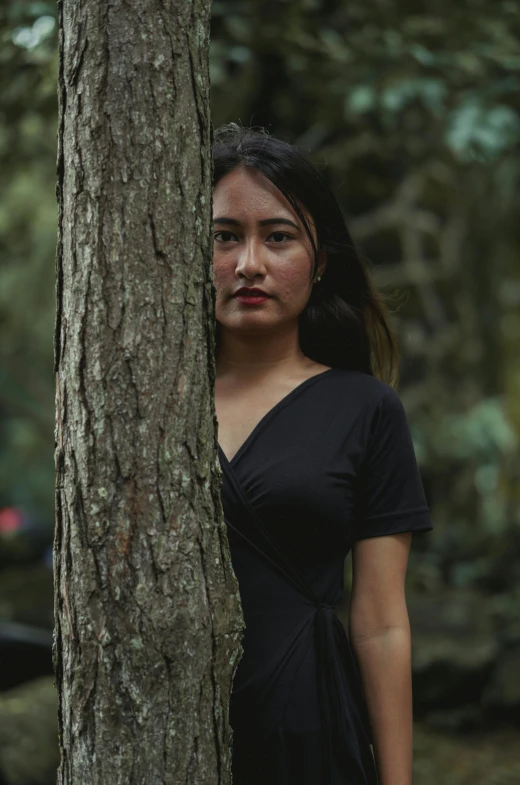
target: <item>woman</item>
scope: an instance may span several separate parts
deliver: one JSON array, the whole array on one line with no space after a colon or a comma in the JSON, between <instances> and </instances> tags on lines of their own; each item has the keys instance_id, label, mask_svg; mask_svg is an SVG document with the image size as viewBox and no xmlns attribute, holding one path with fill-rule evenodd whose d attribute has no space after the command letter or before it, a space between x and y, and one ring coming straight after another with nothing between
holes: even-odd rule
<instances>
[{"instance_id":1,"label":"woman","mask_svg":"<svg viewBox=\"0 0 520 785\"><path fill-rule=\"evenodd\" d=\"M215 400L223 477L222 498L234 570L238 579L246 629L242 643L243 653L234 677L229 719L233 730L233 785L412 785L412 712L410 634L404 587L412 531L428 531L432 527L403 406L395 390L397 351L384 308L352 243L337 202L317 171L293 146L264 133L230 124L216 131L214 143L214 271L217 329ZM348 637L332 606L342 598L344 561L352 549L353 580Z\"/></svg>"}]
</instances>

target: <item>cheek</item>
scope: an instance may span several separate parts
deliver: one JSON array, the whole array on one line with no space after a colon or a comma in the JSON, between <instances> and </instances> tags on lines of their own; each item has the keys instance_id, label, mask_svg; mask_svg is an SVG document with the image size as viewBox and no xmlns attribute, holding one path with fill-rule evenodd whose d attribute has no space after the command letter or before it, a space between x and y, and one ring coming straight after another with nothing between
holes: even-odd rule
<instances>
[{"instance_id":1,"label":"cheek","mask_svg":"<svg viewBox=\"0 0 520 785\"><path fill-rule=\"evenodd\" d=\"M214 255L213 262L213 276L215 285L218 289L218 286L224 284L234 277L234 272L232 264L227 262L223 259L218 257L218 255Z\"/></svg>"},{"instance_id":2,"label":"cheek","mask_svg":"<svg viewBox=\"0 0 520 785\"><path fill-rule=\"evenodd\" d=\"M278 287L281 292L285 292L295 298L307 294L309 285L309 275L305 266L301 263L296 265L285 265L280 266L276 273L276 279Z\"/></svg>"}]
</instances>

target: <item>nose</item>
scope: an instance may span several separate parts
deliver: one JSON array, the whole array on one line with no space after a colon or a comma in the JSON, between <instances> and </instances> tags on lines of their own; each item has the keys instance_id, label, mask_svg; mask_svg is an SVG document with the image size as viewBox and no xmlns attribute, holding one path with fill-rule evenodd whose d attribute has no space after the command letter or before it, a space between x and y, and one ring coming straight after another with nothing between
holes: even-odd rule
<instances>
[{"instance_id":1,"label":"nose","mask_svg":"<svg viewBox=\"0 0 520 785\"><path fill-rule=\"evenodd\" d=\"M236 276L242 275L248 278L254 278L255 275L265 275L265 262L263 256L262 249L258 245L254 237L250 239L244 242L238 253L237 261L235 271Z\"/></svg>"}]
</instances>

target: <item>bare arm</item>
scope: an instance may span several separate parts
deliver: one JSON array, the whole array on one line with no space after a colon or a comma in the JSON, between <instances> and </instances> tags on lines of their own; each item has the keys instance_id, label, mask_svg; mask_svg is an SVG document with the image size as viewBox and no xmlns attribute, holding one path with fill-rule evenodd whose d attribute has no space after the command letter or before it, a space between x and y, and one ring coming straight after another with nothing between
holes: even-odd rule
<instances>
[{"instance_id":1,"label":"bare arm","mask_svg":"<svg viewBox=\"0 0 520 785\"><path fill-rule=\"evenodd\" d=\"M380 785L412 785L412 759L413 741L412 722L411 647L410 627L405 597L405 580L412 533L403 533L357 540L353 548L353 582L349 622L349 638L359 664L373 735L374 749Z\"/></svg>"}]
</instances>

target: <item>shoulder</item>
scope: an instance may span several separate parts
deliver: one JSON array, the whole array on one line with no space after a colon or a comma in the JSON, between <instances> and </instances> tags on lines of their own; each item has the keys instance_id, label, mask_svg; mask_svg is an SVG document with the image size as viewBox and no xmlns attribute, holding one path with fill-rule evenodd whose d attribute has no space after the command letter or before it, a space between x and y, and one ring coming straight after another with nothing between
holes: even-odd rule
<instances>
[{"instance_id":1,"label":"shoulder","mask_svg":"<svg viewBox=\"0 0 520 785\"><path fill-rule=\"evenodd\" d=\"M340 396L347 396L350 400L358 402L362 408L368 411L373 411L382 406L386 409L400 409L402 405L401 398L394 388L385 382L371 375L358 371L353 371L341 369L334 369L330 377L331 386L335 389Z\"/></svg>"},{"instance_id":2,"label":"shoulder","mask_svg":"<svg viewBox=\"0 0 520 785\"><path fill-rule=\"evenodd\" d=\"M362 442L368 445L373 438L378 439L384 434L391 435L408 431L408 419L401 398L395 389L382 380L361 372L338 369L331 374L328 400L340 417L345 418L349 429L353 426L360 432Z\"/></svg>"}]
</instances>

